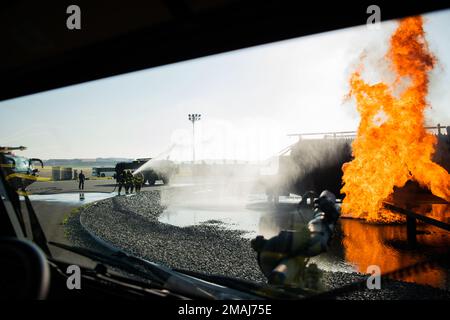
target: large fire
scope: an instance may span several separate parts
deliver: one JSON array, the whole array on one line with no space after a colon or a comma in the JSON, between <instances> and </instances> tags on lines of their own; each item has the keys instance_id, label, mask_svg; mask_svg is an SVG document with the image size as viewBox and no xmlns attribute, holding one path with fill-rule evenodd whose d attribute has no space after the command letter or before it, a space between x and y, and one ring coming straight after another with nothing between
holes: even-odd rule
<instances>
[{"instance_id":1,"label":"large fire","mask_svg":"<svg viewBox=\"0 0 450 320\"><path fill-rule=\"evenodd\" d=\"M395 187L403 187L407 181L412 180L427 188L435 195L449 201L450 197L450 176L446 170L431 160L436 142L436 137L425 129L424 111L427 107L426 97L428 92L428 72L433 69L436 59L429 51L424 35L422 17L412 17L401 20L398 27L391 37L389 51L386 56L396 77L396 81L391 84L381 82L371 85L364 81L359 70L353 73L350 80L350 96L355 98L359 114L361 119L356 138L352 145L354 160L343 166L343 185L342 192L346 195L341 208L344 214L374 222L391 222L397 219L397 216L383 209L381 203L391 197ZM394 93L406 85L399 95Z\"/></svg>"}]
</instances>

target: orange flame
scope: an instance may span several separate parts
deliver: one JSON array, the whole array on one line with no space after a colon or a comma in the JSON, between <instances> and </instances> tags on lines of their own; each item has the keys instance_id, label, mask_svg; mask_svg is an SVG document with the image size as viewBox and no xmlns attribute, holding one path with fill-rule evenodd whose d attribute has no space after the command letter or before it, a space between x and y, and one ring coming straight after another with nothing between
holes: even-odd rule
<instances>
[{"instance_id":1,"label":"orange flame","mask_svg":"<svg viewBox=\"0 0 450 320\"><path fill-rule=\"evenodd\" d=\"M428 90L428 73L435 65L435 58L429 51L424 35L422 17L412 17L401 20L390 41L390 49L386 57L390 60L392 69L398 78L391 86L383 82L371 85L362 80L360 71L353 72L350 81L350 96L355 98L361 119L356 138L352 145L354 160L343 165L343 185L342 192L346 195L342 207L344 214L376 222L391 222L397 219L396 215L382 209L382 203L392 195L395 187L403 187L408 180L413 180L443 199L450 200L450 176L446 170L431 160L436 142L436 137L425 130L424 123L424 112L427 106L426 97ZM408 81L408 85L397 97L394 93L401 81Z\"/></svg>"}]
</instances>

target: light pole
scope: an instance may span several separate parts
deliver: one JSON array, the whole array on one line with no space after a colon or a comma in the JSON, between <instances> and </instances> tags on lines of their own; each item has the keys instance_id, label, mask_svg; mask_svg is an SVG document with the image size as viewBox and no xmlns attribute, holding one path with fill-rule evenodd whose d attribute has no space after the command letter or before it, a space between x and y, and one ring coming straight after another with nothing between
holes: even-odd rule
<instances>
[{"instance_id":1,"label":"light pole","mask_svg":"<svg viewBox=\"0 0 450 320\"><path fill-rule=\"evenodd\" d=\"M188 120L192 122L192 126L193 132L192 131L193 139L193 144L192 142L193 148L193 164L195 164L195 122L201 120L201 114L188 114Z\"/></svg>"}]
</instances>

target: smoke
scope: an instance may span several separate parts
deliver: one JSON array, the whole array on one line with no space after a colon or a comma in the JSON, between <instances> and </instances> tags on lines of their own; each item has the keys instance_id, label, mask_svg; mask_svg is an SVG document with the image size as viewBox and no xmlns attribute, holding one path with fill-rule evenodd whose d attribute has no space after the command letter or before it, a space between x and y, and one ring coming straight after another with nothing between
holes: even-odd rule
<instances>
[{"instance_id":1,"label":"smoke","mask_svg":"<svg viewBox=\"0 0 450 320\"><path fill-rule=\"evenodd\" d=\"M255 198L266 205L263 186L258 183L259 165L255 163L249 163L229 161L225 162L189 164L179 164L178 174L172 180L170 188L161 187L161 203L165 208L163 221L183 226L192 225L208 221L217 221L240 225L238 229L253 230L259 218L258 214L254 215L247 207Z\"/></svg>"},{"instance_id":2,"label":"smoke","mask_svg":"<svg viewBox=\"0 0 450 320\"><path fill-rule=\"evenodd\" d=\"M214 217L214 212L236 211L241 213L252 196L259 197L265 202L265 186L261 183L260 174L264 166L264 159L271 155L276 154L284 146L287 139L285 129L280 127L273 119L258 117L237 119L233 122L205 116L205 118L195 124L195 140L192 130L192 126L188 126L174 130L171 136L171 145L166 150L143 165L135 173L150 169L159 172L161 163L172 164L177 167L170 181L170 188L162 187L162 202L167 208L167 212L179 212L189 208L200 214L209 210ZM193 162L193 147L195 147L195 162Z\"/></svg>"},{"instance_id":3,"label":"smoke","mask_svg":"<svg viewBox=\"0 0 450 320\"><path fill-rule=\"evenodd\" d=\"M438 67L430 74L429 89L428 99L429 107L426 111L426 115L427 125L434 126L439 123L440 125L450 126L450 92L448 89L448 84L450 80L450 75L448 72L448 67L443 65L438 58Z\"/></svg>"},{"instance_id":4,"label":"smoke","mask_svg":"<svg viewBox=\"0 0 450 320\"><path fill-rule=\"evenodd\" d=\"M361 71L363 78L370 83L376 83L382 81L386 81L390 83L395 81L395 76L385 58L385 55L388 48L389 38L397 23L395 20L381 23L381 28L377 30L370 30L365 26L356 27L361 32L354 32L352 42L354 45L347 47L346 56L350 61L345 69L345 92L350 92L350 87L348 79L350 79L352 73L356 70ZM353 102L347 95L343 97L343 111L355 119L359 118L359 114L354 106Z\"/></svg>"},{"instance_id":5,"label":"smoke","mask_svg":"<svg viewBox=\"0 0 450 320\"><path fill-rule=\"evenodd\" d=\"M315 191L317 194L326 189L337 195L340 195L342 176L342 165L351 160L351 139L342 137L338 138L325 137L318 139L303 139L291 146L290 154L279 156L275 175L265 177L261 182L269 193L284 195L293 194L302 195L308 191Z\"/></svg>"},{"instance_id":6,"label":"smoke","mask_svg":"<svg viewBox=\"0 0 450 320\"><path fill-rule=\"evenodd\" d=\"M291 157L288 161L287 170L281 170L282 177L291 188L293 193L302 194L310 189L318 192L327 189L339 196L342 178L342 165L351 160L351 154L350 139L323 139L321 140L302 140L297 143L291 152Z\"/></svg>"}]
</instances>

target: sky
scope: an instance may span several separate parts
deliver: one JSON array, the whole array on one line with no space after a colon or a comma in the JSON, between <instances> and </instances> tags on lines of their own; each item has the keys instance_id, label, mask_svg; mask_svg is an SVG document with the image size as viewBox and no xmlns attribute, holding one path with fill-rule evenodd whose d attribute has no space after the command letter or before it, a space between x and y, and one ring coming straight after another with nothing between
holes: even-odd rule
<instances>
[{"instance_id":1,"label":"sky","mask_svg":"<svg viewBox=\"0 0 450 320\"><path fill-rule=\"evenodd\" d=\"M192 124L188 120L188 113L201 113L203 118L195 124L195 147L197 160L208 159L264 160L296 141L296 137L287 137L291 133L356 130L359 121L354 102L343 99L349 90L348 78L360 62L361 53L366 53L367 77L377 82L377 74L369 70L383 70L384 56L388 49L389 36L397 26L397 21L383 22L380 31L361 26L263 45L149 69L0 102L0 145L23 145L29 148L20 155L45 159L64 158L126 157L130 158L159 157L182 161L192 160ZM428 125L450 125L450 10L425 15L425 29L430 48L440 62L431 74L429 100L431 109L426 112Z\"/></svg>"}]
</instances>

